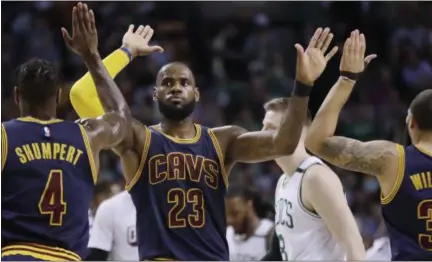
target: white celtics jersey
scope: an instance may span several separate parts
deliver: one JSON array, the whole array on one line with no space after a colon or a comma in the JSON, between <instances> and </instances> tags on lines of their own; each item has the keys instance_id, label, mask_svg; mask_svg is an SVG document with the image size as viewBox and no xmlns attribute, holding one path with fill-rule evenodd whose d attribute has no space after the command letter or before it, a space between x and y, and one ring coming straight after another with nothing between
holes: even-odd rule
<instances>
[{"instance_id":1,"label":"white celtics jersey","mask_svg":"<svg viewBox=\"0 0 432 262\"><path fill-rule=\"evenodd\" d=\"M267 236L269 232L273 227L274 223L270 220L266 219L262 219L259 225L252 236L245 240L243 236L235 234L234 230L230 225L227 229L227 233L226 236L229 248L230 256L230 261L259 261L267 252Z\"/></svg>"},{"instance_id":2,"label":"white celtics jersey","mask_svg":"<svg viewBox=\"0 0 432 262\"><path fill-rule=\"evenodd\" d=\"M341 248L331 234L323 220L316 214L308 210L303 206L301 198L301 191L302 179L305 172L310 166L317 164L323 165L324 164L320 159L311 156L304 160L297 169L291 176L284 174L279 178L276 189L275 200L275 205L276 213L275 218L276 224L275 228L279 241L280 252L283 260L344 260L345 256Z\"/></svg>"},{"instance_id":3,"label":"white celtics jersey","mask_svg":"<svg viewBox=\"0 0 432 262\"><path fill-rule=\"evenodd\" d=\"M124 191L102 202L98 208L94 219L92 228L90 233L90 237L88 247L103 250L109 252L108 260L135 260L135 261L139 260L136 233L136 210L131 198L131 197L127 191Z\"/></svg>"},{"instance_id":4,"label":"white celtics jersey","mask_svg":"<svg viewBox=\"0 0 432 262\"><path fill-rule=\"evenodd\" d=\"M374 240L373 244L366 252L366 260L374 260L387 261L391 261L391 249L389 237L385 236Z\"/></svg>"}]
</instances>

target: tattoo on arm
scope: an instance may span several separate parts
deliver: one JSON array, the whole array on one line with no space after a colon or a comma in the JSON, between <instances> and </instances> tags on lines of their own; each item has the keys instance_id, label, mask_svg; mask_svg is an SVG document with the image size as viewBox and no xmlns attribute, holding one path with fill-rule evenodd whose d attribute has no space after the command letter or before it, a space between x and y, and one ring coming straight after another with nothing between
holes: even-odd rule
<instances>
[{"instance_id":1,"label":"tattoo on arm","mask_svg":"<svg viewBox=\"0 0 432 262\"><path fill-rule=\"evenodd\" d=\"M339 167L354 171L368 174L378 176L384 173L387 168L389 163L392 158L397 157L397 152L395 144L391 142L382 140L366 142L362 142L357 140L338 136L326 138L322 146L318 151L318 155L330 163Z\"/></svg>"}]
</instances>

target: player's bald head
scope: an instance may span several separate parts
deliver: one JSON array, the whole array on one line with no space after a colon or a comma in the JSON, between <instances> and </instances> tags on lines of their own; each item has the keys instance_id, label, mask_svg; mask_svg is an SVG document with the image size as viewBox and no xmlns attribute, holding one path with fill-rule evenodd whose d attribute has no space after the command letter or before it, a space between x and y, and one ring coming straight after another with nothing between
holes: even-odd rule
<instances>
[{"instance_id":1,"label":"player's bald head","mask_svg":"<svg viewBox=\"0 0 432 262\"><path fill-rule=\"evenodd\" d=\"M199 91L195 84L195 80L192 71L186 64L179 62L173 62L162 67L157 74L156 86L154 91L154 98L158 103L160 112L168 119L176 121L180 121L190 116L194 109L195 103L199 101Z\"/></svg>"},{"instance_id":2,"label":"player's bald head","mask_svg":"<svg viewBox=\"0 0 432 262\"><path fill-rule=\"evenodd\" d=\"M185 63L181 62L173 62L163 66L159 71L157 75L156 83L158 86L161 85L163 79L168 77L171 78L186 78L190 80L192 85L195 86L195 79L193 74L191 70Z\"/></svg>"}]
</instances>

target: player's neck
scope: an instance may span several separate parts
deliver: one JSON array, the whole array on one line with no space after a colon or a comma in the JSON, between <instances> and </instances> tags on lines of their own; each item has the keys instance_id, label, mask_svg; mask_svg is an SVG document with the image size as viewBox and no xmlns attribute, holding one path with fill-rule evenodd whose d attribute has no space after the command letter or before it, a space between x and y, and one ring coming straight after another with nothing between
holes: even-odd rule
<instances>
[{"instance_id":1,"label":"player's neck","mask_svg":"<svg viewBox=\"0 0 432 262\"><path fill-rule=\"evenodd\" d=\"M163 133L176 138L187 139L191 139L195 137L196 133L195 126L193 122L192 117L189 117L181 121L173 121L168 119L164 119L160 124L160 127Z\"/></svg>"},{"instance_id":2,"label":"player's neck","mask_svg":"<svg viewBox=\"0 0 432 262\"><path fill-rule=\"evenodd\" d=\"M32 117L41 120L48 120L55 119L56 117L56 108L51 109L47 107L43 108L37 108L37 109L29 107L25 105L21 105L20 108L21 114L20 112L21 117Z\"/></svg>"},{"instance_id":3,"label":"player's neck","mask_svg":"<svg viewBox=\"0 0 432 262\"><path fill-rule=\"evenodd\" d=\"M293 155L281 157L281 158L276 159L276 162L278 165L286 175L290 176L294 173L297 168L301 163L303 161L310 156L306 151L305 149L301 150L297 148Z\"/></svg>"},{"instance_id":4,"label":"player's neck","mask_svg":"<svg viewBox=\"0 0 432 262\"><path fill-rule=\"evenodd\" d=\"M426 133L423 133L420 137L420 138L416 144L416 145L426 149L429 151L432 151L432 133L428 133L430 132Z\"/></svg>"}]
</instances>

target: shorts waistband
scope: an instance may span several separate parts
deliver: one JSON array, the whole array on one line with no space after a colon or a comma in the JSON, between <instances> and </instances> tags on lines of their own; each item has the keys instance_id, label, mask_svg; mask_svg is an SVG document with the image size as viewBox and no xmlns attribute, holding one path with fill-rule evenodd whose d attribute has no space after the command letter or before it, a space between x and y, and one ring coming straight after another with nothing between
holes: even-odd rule
<instances>
[{"instance_id":1,"label":"shorts waistband","mask_svg":"<svg viewBox=\"0 0 432 262\"><path fill-rule=\"evenodd\" d=\"M31 256L35 258L40 259L47 261L82 261L81 257L77 254L71 251L57 247L52 247L34 243L17 243L5 246L1 250L1 256L20 255Z\"/></svg>"}]
</instances>

